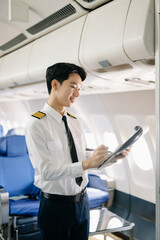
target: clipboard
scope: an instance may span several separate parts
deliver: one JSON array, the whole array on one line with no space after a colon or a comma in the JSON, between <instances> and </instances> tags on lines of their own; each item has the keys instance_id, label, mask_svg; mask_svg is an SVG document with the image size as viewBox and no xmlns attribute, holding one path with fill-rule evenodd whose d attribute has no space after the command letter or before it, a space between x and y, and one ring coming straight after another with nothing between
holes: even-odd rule
<instances>
[{"instance_id":1,"label":"clipboard","mask_svg":"<svg viewBox=\"0 0 160 240\"><path fill-rule=\"evenodd\" d=\"M142 136L143 130L140 126L135 126L134 130L136 131L133 135L132 134L126 142L125 142L114 152L100 165L98 167L99 170L107 166L109 164L107 163L112 163L114 158L120 154L127 148L132 145Z\"/></svg>"}]
</instances>

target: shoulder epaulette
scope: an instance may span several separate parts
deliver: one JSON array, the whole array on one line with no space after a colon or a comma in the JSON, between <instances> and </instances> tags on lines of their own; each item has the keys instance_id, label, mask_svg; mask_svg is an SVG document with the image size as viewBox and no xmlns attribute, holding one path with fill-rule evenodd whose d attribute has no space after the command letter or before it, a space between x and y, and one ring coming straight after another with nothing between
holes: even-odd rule
<instances>
[{"instance_id":1,"label":"shoulder epaulette","mask_svg":"<svg viewBox=\"0 0 160 240\"><path fill-rule=\"evenodd\" d=\"M77 119L75 116L67 112L67 116L68 115L73 118L76 119Z\"/></svg>"},{"instance_id":2,"label":"shoulder epaulette","mask_svg":"<svg viewBox=\"0 0 160 240\"><path fill-rule=\"evenodd\" d=\"M32 116L39 119L43 118L46 114L40 111L37 112L31 115Z\"/></svg>"}]
</instances>

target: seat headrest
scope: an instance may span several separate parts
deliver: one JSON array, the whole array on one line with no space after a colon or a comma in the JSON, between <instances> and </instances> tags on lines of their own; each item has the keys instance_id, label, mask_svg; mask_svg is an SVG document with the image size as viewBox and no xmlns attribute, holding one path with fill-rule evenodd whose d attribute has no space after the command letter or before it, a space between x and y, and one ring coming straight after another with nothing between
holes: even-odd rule
<instances>
[{"instance_id":1,"label":"seat headrest","mask_svg":"<svg viewBox=\"0 0 160 240\"><path fill-rule=\"evenodd\" d=\"M25 136L19 135L10 135L12 136L8 136L1 138L0 139L0 155L11 157L18 156L22 156L27 154L27 147L25 139Z\"/></svg>"},{"instance_id":2,"label":"seat headrest","mask_svg":"<svg viewBox=\"0 0 160 240\"><path fill-rule=\"evenodd\" d=\"M7 136L15 135L15 129L13 128L11 129L9 129L6 135Z\"/></svg>"}]
</instances>

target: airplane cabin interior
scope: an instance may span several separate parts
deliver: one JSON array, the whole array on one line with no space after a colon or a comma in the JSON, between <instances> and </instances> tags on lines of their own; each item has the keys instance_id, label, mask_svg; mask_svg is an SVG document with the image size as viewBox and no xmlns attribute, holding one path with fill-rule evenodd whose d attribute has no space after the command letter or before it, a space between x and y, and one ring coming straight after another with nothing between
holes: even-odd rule
<instances>
[{"instance_id":1,"label":"airplane cabin interior","mask_svg":"<svg viewBox=\"0 0 160 240\"><path fill-rule=\"evenodd\" d=\"M25 138L25 129L29 116L42 109L48 98L45 76L47 67L58 62L71 62L84 68L87 73L87 79L83 82L80 96L72 108L66 110L80 120L85 136L87 150L95 150L101 143L109 147L109 151L114 152L117 147L125 142L134 132L135 126L141 126L143 130L142 136L133 144L130 154L125 158L100 170L96 169L88 169L88 180L87 191L89 199L90 211L90 240L100 240L104 239L111 240L121 239L138 240L160 240L159 226L160 222L159 184L159 136L160 132L159 125L159 36L159 0L63 0L59 1L49 0L0 0L0 142L0 240L40 240L40 231L37 218L40 201L40 189L34 185L34 169L30 160Z\"/></svg>"}]
</instances>

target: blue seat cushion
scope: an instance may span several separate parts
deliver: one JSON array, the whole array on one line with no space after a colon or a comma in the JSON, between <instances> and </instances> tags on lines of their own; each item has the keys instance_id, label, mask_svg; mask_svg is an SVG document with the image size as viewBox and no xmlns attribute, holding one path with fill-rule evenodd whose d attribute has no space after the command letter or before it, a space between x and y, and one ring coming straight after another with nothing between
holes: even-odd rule
<instances>
[{"instance_id":1,"label":"blue seat cushion","mask_svg":"<svg viewBox=\"0 0 160 240\"><path fill-rule=\"evenodd\" d=\"M17 229L18 231L18 235L22 235L22 234L26 235L26 234L35 232L40 230L39 226L38 225L38 216L18 216L13 217L13 225L14 229ZM40 238L41 237L37 238L40 239Z\"/></svg>"},{"instance_id":2,"label":"blue seat cushion","mask_svg":"<svg viewBox=\"0 0 160 240\"><path fill-rule=\"evenodd\" d=\"M94 208L102 206L102 204L108 201L109 199L109 193L105 191L99 189L88 187L87 188L87 192L89 200L89 204L90 208Z\"/></svg>"},{"instance_id":3,"label":"blue seat cushion","mask_svg":"<svg viewBox=\"0 0 160 240\"><path fill-rule=\"evenodd\" d=\"M14 200L10 200L10 205L9 203L10 210L9 208L10 214L11 215L17 215L22 216L20 215L27 216L37 216L38 214L39 206L40 202L40 198L38 199L28 199Z\"/></svg>"}]
</instances>

